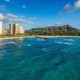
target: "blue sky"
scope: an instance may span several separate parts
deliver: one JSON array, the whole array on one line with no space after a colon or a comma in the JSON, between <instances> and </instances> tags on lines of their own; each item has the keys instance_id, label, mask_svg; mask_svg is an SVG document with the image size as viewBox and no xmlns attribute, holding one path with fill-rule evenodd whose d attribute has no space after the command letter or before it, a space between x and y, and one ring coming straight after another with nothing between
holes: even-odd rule
<instances>
[{"instance_id":1,"label":"blue sky","mask_svg":"<svg viewBox=\"0 0 80 80\"><path fill-rule=\"evenodd\" d=\"M54 25L58 25L69 24L75 27L79 28L80 26L80 0L0 0L0 20L3 20L5 24L6 29L7 28L9 27L9 23L13 23L14 22L18 23L24 27L26 29L30 29L36 27L45 27Z\"/></svg>"}]
</instances>

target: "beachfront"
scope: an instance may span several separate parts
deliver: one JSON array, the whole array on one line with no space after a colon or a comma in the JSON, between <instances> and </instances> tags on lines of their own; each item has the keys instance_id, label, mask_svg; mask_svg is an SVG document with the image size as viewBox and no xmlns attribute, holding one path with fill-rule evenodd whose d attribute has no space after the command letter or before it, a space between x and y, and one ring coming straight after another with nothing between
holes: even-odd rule
<instances>
[{"instance_id":1,"label":"beachfront","mask_svg":"<svg viewBox=\"0 0 80 80\"><path fill-rule=\"evenodd\" d=\"M49 36L40 35L36 36L30 36L18 37L1 37L0 40L3 39L13 39L26 38L36 38L34 37L39 38L61 38L68 37L66 38L70 37L74 37L75 38L80 37L80 36Z\"/></svg>"}]
</instances>

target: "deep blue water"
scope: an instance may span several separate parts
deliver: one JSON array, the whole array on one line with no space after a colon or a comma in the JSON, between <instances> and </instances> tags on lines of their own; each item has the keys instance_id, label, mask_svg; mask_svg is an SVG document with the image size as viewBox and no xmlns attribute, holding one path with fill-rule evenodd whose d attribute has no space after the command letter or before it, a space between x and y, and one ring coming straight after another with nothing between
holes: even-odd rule
<instances>
[{"instance_id":1,"label":"deep blue water","mask_svg":"<svg viewBox=\"0 0 80 80\"><path fill-rule=\"evenodd\" d=\"M26 38L22 39L6 40L0 40L0 80L80 80L80 38L50 38L46 40L45 39L33 38Z\"/></svg>"}]
</instances>

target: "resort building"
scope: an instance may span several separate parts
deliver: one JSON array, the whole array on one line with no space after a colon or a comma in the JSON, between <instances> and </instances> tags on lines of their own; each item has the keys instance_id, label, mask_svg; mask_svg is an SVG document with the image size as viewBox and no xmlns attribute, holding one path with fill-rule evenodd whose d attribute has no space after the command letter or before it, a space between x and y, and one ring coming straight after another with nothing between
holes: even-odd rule
<instances>
[{"instance_id":1,"label":"resort building","mask_svg":"<svg viewBox=\"0 0 80 80\"><path fill-rule=\"evenodd\" d=\"M19 34L19 24L15 24L15 34Z\"/></svg>"},{"instance_id":2,"label":"resort building","mask_svg":"<svg viewBox=\"0 0 80 80\"><path fill-rule=\"evenodd\" d=\"M18 24L10 24L10 34L24 34L24 30L23 30L22 26L21 26Z\"/></svg>"},{"instance_id":3,"label":"resort building","mask_svg":"<svg viewBox=\"0 0 80 80\"><path fill-rule=\"evenodd\" d=\"M19 27L19 32L20 34L24 34L24 30L22 26Z\"/></svg>"},{"instance_id":4,"label":"resort building","mask_svg":"<svg viewBox=\"0 0 80 80\"><path fill-rule=\"evenodd\" d=\"M0 35L4 34L3 33L3 24L1 20L0 22Z\"/></svg>"},{"instance_id":5,"label":"resort building","mask_svg":"<svg viewBox=\"0 0 80 80\"><path fill-rule=\"evenodd\" d=\"M10 24L10 34L15 34L15 24Z\"/></svg>"}]
</instances>

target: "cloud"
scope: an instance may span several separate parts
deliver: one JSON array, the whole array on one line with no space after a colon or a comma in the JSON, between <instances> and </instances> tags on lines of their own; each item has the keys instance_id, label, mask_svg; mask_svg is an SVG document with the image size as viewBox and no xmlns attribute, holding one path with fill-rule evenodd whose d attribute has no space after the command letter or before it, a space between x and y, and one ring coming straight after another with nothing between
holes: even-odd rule
<instances>
[{"instance_id":1,"label":"cloud","mask_svg":"<svg viewBox=\"0 0 80 80\"><path fill-rule=\"evenodd\" d=\"M69 4L71 3L69 3L65 5L63 9L64 12L69 13L73 11L73 9L71 5Z\"/></svg>"},{"instance_id":2,"label":"cloud","mask_svg":"<svg viewBox=\"0 0 80 80\"><path fill-rule=\"evenodd\" d=\"M6 2L10 2L10 0L5 0Z\"/></svg>"},{"instance_id":3,"label":"cloud","mask_svg":"<svg viewBox=\"0 0 80 80\"><path fill-rule=\"evenodd\" d=\"M27 16L20 16L21 18L25 18Z\"/></svg>"},{"instance_id":4,"label":"cloud","mask_svg":"<svg viewBox=\"0 0 80 80\"><path fill-rule=\"evenodd\" d=\"M16 22L14 23L21 22L19 23L24 22L25 22L29 24L34 25L35 23L31 21L24 18L24 16L17 16L13 14L9 13L8 12L6 16L4 16L1 12L0 14L0 21L11 22Z\"/></svg>"},{"instance_id":5,"label":"cloud","mask_svg":"<svg viewBox=\"0 0 80 80\"><path fill-rule=\"evenodd\" d=\"M73 12L73 8L71 4L69 3L65 5L60 13L69 13Z\"/></svg>"},{"instance_id":6,"label":"cloud","mask_svg":"<svg viewBox=\"0 0 80 80\"><path fill-rule=\"evenodd\" d=\"M78 9L80 9L80 0L76 1L78 2L75 2L74 7Z\"/></svg>"},{"instance_id":7,"label":"cloud","mask_svg":"<svg viewBox=\"0 0 80 80\"><path fill-rule=\"evenodd\" d=\"M6 22L9 23L15 23L13 22L18 23L23 25L26 24L26 25L29 24L36 27L39 27L39 25L35 23L34 22L24 18L24 17L13 15L15 14L7 13L5 17L1 12L0 14L0 21Z\"/></svg>"},{"instance_id":8,"label":"cloud","mask_svg":"<svg viewBox=\"0 0 80 80\"><path fill-rule=\"evenodd\" d=\"M22 8L26 8L26 5L22 5Z\"/></svg>"},{"instance_id":9,"label":"cloud","mask_svg":"<svg viewBox=\"0 0 80 80\"><path fill-rule=\"evenodd\" d=\"M30 20L36 20L38 18L34 17L32 18L27 18Z\"/></svg>"},{"instance_id":10,"label":"cloud","mask_svg":"<svg viewBox=\"0 0 80 80\"><path fill-rule=\"evenodd\" d=\"M62 21L60 21L55 24L57 25L63 25L65 23Z\"/></svg>"},{"instance_id":11,"label":"cloud","mask_svg":"<svg viewBox=\"0 0 80 80\"><path fill-rule=\"evenodd\" d=\"M27 20L25 21L29 24L30 24L34 25L35 23L31 21Z\"/></svg>"},{"instance_id":12,"label":"cloud","mask_svg":"<svg viewBox=\"0 0 80 80\"><path fill-rule=\"evenodd\" d=\"M7 16L10 18L17 18L19 17L15 15L10 13L7 13Z\"/></svg>"},{"instance_id":13,"label":"cloud","mask_svg":"<svg viewBox=\"0 0 80 80\"><path fill-rule=\"evenodd\" d=\"M65 5L60 13L70 13L80 9L80 0L77 0L77 1L73 3L69 3Z\"/></svg>"},{"instance_id":14,"label":"cloud","mask_svg":"<svg viewBox=\"0 0 80 80\"><path fill-rule=\"evenodd\" d=\"M3 20L4 16L0 13L0 21Z\"/></svg>"},{"instance_id":15,"label":"cloud","mask_svg":"<svg viewBox=\"0 0 80 80\"><path fill-rule=\"evenodd\" d=\"M6 6L4 5L0 5L0 10L4 10L2 11L7 10Z\"/></svg>"},{"instance_id":16,"label":"cloud","mask_svg":"<svg viewBox=\"0 0 80 80\"><path fill-rule=\"evenodd\" d=\"M8 13L4 16L1 12L0 15L0 21L7 22L8 24L11 23L15 23L13 22L18 23L22 25L26 24L24 25L26 26L28 24L32 25L30 26L41 27L41 24L37 24L32 21L30 21L30 20L25 18L25 16L19 16L9 13Z\"/></svg>"},{"instance_id":17,"label":"cloud","mask_svg":"<svg viewBox=\"0 0 80 80\"><path fill-rule=\"evenodd\" d=\"M6 18L1 12L0 15L0 21L6 21L7 20L7 16Z\"/></svg>"}]
</instances>

